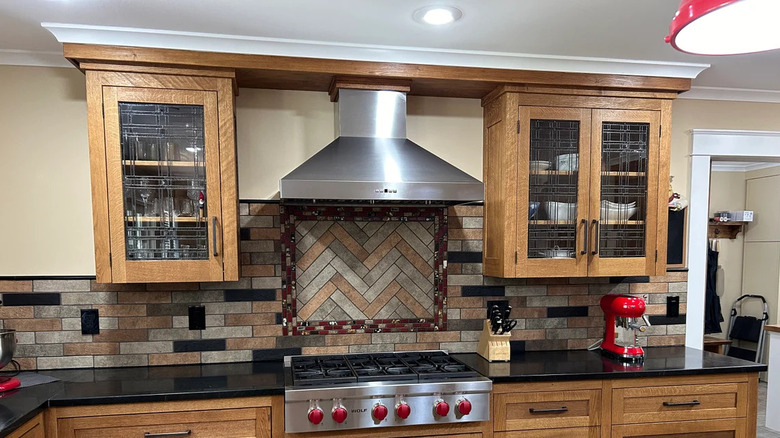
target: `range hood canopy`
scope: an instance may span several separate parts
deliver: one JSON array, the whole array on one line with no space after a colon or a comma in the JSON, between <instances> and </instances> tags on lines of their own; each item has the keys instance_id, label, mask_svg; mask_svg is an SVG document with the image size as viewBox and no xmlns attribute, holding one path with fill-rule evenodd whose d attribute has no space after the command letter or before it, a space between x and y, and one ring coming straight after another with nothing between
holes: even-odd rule
<instances>
[{"instance_id":1,"label":"range hood canopy","mask_svg":"<svg viewBox=\"0 0 780 438\"><path fill-rule=\"evenodd\" d=\"M339 137L280 180L280 197L287 200L370 201L430 201L452 203L479 201L484 200L484 187L482 183L406 138L406 95L401 86L389 90L337 88Z\"/></svg>"}]
</instances>

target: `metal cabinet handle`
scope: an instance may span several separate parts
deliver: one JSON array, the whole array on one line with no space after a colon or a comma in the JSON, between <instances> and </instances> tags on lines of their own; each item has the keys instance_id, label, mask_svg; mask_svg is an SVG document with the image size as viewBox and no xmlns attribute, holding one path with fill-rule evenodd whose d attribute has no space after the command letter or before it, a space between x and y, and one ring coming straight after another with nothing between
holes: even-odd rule
<instances>
[{"instance_id":1,"label":"metal cabinet handle","mask_svg":"<svg viewBox=\"0 0 780 438\"><path fill-rule=\"evenodd\" d=\"M591 223L595 225L595 232L594 237L595 241L594 244L594 248L592 252L592 255L597 255L599 251L599 221L595 219Z\"/></svg>"},{"instance_id":2,"label":"metal cabinet handle","mask_svg":"<svg viewBox=\"0 0 780 438\"><path fill-rule=\"evenodd\" d=\"M217 236L216 232L217 220L216 216L212 216L212 240L213 252L213 256L218 256L217 245Z\"/></svg>"},{"instance_id":3,"label":"metal cabinet handle","mask_svg":"<svg viewBox=\"0 0 780 438\"><path fill-rule=\"evenodd\" d=\"M689 406L696 406L702 404L697 400L692 400L694 401L686 402L663 402L663 406L668 407Z\"/></svg>"},{"instance_id":4,"label":"metal cabinet handle","mask_svg":"<svg viewBox=\"0 0 780 438\"><path fill-rule=\"evenodd\" d=\"M539 409L529 408L529 413L534 414L560 413L567 412L568 408L564 406L560 408L544 409Z\"/></svg>"},{"instance_id":5,"label":"metal cabinet handle","mask_svg":"<svg viewBox=\"0 0 780 438\"><path fill-rule=\"evenodd\" d=\"M583 248L581 252L579 253L584 256L587 252L589 244L589 236L588 223L587 219L582 219L581 222L583 225L584 239Z\"/></svg>"},{"instance_id":6,"label":"metal cabinet handle","mask_svg":"<svg viewBox=\"0 0 780 438\"><path fill-rule=\"evenodd\" d=\"M175 432L155 433L145 432L144 435L145 438L151 438L170 437L183 436L187 436L191 435L192 431L191 430L187 430L182 432Z\"/></svg>"}]
</instances>

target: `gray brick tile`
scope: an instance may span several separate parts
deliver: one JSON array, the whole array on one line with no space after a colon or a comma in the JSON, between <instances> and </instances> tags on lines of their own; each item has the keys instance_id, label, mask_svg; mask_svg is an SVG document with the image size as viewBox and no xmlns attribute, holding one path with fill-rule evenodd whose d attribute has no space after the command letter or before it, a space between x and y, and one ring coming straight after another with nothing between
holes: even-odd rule
<instances>
[{"instance_id":1,"label":"gray brick tile","mask_svg":"<svg viewBox=\"0 0 780 438\"><path fill-rule=\"evenodd\" d=\"M297 285L298 289L297 298L299 302L304 304L311 300L314 295L336 274L336 270L332 265L327 265L309 282L304 286L299 282ZM306 271L310 273L314 271Z\"/></svg>"},{"instance_id":2,"label":"gray brick tile","mask_svg":"<svg viewBox=\"0 0 780 438\"><path fill-rule=\"evenodd\" d=\"M687 293L688 283L686 282L679 282L675 283L669 283L668 289L669 288L669 293Z\"/></svg>"},{"instance_id":3,"label":"gray brick tile","mask_svg":"<svg viewBox=\"0 0 780 438\"><path fill-rule=\"evenodd\" d=\"M366 228L376 226L379 222L367 225L363 230L370 235L370 237L363 246L368 253L372 253L392 232L394 232L398 224L393 222L381 222L381 224L372 235Z\"/></svg>"},{"instance_id":4,"label":"gray brick tile","mask_svg":"<svg viewBox=\"0 0 780 438\"><path fill-rule=\"evenodd\" d=\"M331 296L331 298L336 304L340 308L349 316L349 319L365 319L366 315L358 308L340 291L336 290Z\"/></svg>"},{"instance_id":5,"label":"gray brick tile","mask_svg":"<svg viewBox=\"0 0 780 438\"><path fill-rule=\"evenodd\" d=\"M33 290L37 292L54 292L77 291L90 291L90 280L53 280L43 279L41 280L33 280Z\"/></svg>"},{"instance_id":6,"label":"gray brick tile","mask_svg":"<svg viewBox=\"0 0 780 438\"><path fill-rule=\"evenodd\" d=\"M200 283L200 289L205 290L214 290L237 289L247 289L251 288L251 277L242 277L238 281L228 282L208 282ZM263 254L267 253L252 253L251 256Z\"/></svg>"},{"instance_id":7,"label":"gray brick tile","mask_svg":"<svg viewBox=\"0 0 780 438\"><path fill-rule=\"evenodd\" d=\"M404 273L413 280L416 285L421 289L426 292L432 291L434 286L432 282L425 276L420 273L415 266L411 264L406 257L402 256L397 259L395 263L401 270Z\"/></svg>"},{"instance_id":8,"label":"gray brick tile","mask_svg":"<svg viewBox=\"0 0 780 438\"><path fill-rule=\"evenodd\" d=\"M433 241L434 237L431 230L426 228L423 223L417 222L406 222L405 224L414 234L421 242L427 245Z\"/></svg>"},{"instance_id":9,"label":"gray brick tile","mask_svg":"<svg viewBox=\"0 0 780 438\"><path fill-rule=\"evenodd\" d=\"M535 286L505 286L505 296L543 296L547 294L547 286L537 285Z\"/></svg>"},{"instance_id":10,"label":"gray brick tile","mask_svg":"<svg viewBox=\"0 0 780 438\"><path fill-rule=\"evenodd\" d=\"M187 328L174 328L172 329L149 329L148 336L149 341L163 341L186 340L200 339L201 332L198 330L190 330Z\"/></svg>"},{"instance_id":11,"label":"gray brick tile","mask_svg":"<svg viewBox=\"0 0 780 438\"><path fill-rule=\"evenodd\" d=\"M17 332L16 335L17 345L28 344L35 344L35 332Z\"/></svg>"},{"instance_id":12,"label":"gray brick tile","mask_svg":"<svg viewBox=\"0 0 780 438\"><path fill-rule=\"evenodd\" d=\"M500 285L509 286L522 286L527 284L527 279L507 279L494 277L484 276L483 280L485 285L494 286L502 286Z\"/></svg>"},{"instance_id":13,"label":"gray brick tile","mask_svg":"<svg viewBox=\"0 0 780 438\"><path fill-rule=\"evenodd\" d=\"M349 353L371 353L390 352L394 352L395 348L394 344L370 344L366 345L349 345Z\"/></svg>"},{"instance_id":14,"label":"gray brick tile","mask_svg":"<svg viewBox=\"0 0 780 438\"><path fill-rule=\"evenodd\" d=\"M150 342L120 342L120 354L124 355L127 354L140 354L163 353L173 353L173 342L169 341L154 341Z\"/></svg>"},{"instance_id":15,"label":"gray brick tile","mask_svg":"<svg viewBox=\"0 0 780 438\"><path fill-rule=\"evenodd\" d=\"M111 304L117 304L117 292L92 292L67 292L61 294L61 301L62 305L88 305Z\"/></svg>"},{"instance_id":16,"label":"gray brick tile","mask_svg":"<svg viewBox=\"0 0 780 438\"><path fill-rule=\"evenodd\" d=\"M530 319L525 319L525 327L528 329L540 329L563 328L567 328L567 318L534 318Z\"/></svg>"},{"instance_id":17,"label":"gray brick tile","mask_svg":"<svg viewBox=\"0 0 780 438\"><path fill-rule=\"evenodd\" d=\"M200 291L176 292L172 292L172 303L195 303L218 302L224 302L224 290L198 290ZM248 283L251 287L251 282Z\"/></svg>"},{"instance_id":18,"label":"gray brick tile","mask_svg":"<svg viewBox=\"0 0 780 438\"><path fill-rule=\"evenodd\" d=\"M255 277L251 279L251 285L253 289L281 289L281 277Z\"/></svg>"},{"instance_id":19,"label":"gray brick tile","mask_svg":"<svg viewBox=\"0 0 780 438\"><path fill-rule=\"evenodd\" d=\"M243 362L252 362L252 350L228 350L226 351L205 351L201 353L201 363L220 363Z\"/></svg>"},{"instance_id":20,"label":"gray brick tile","mask_svg":"<svg viewBox=\"0 0 780 438\"><path fill-rule=\"evenodd\" d=\"M220 314L250 313L252 313L252 302L228 302L224 303L206 303L204 304L207 315Z\"/></svg>"},{"instance_id":21,"label":"gray brick tile","mask_svg":"<svg viewBox=\"0 0 780 438\"><path fill-rule=\"evenodd\" d=\"M376 319L385 319L392 318L392 315L395 311L401 304L397 297L392 297L376 314L374 317Z\"/></svg>"},{"instance_id":22,"label":"gray brick tile","mask_svg":"<svg viewBox=\"0 0 780 438\"><path fill-rule=\"evenodd\" d=\"M297 280L298 287L306 287L311 282L328 266L330 262L336 255L329 249L325 249L309 267L304 271L298 273Z\"/></svg>"},{"instance_id":23,"label":"gray brick tile","mask_svg":"<svg viewBox=\"0 0 780 438\"><path fill-rule=\"evenodd\" d=\"M318 309L313 312L309 318L310 321L315 321L326 320L333 310L338 307L336 303L328 297Z\"/></svg>"},{"instance_id":24,"label":"gray brick tile","mask_svg":"<svg viewBox=\"0 0 780 438\"><path fill-rule=\"evenodd\" d=\"M461 342L472 342L479 341L481 335L481 331L461 331Z\"/></svg>"},{"instance_id":25,"label":"gray brick tile","mask_svg":"<svg viewBox=\"0 0 780 438\"><path fill-rule=\"evenodd\" d=\"M56 344L76 342L92 342L92 335L82 335L80 330L78 331L69 331L47 332L37 332L35 335L35 341L39 344Z\"/></svg>"},{"instance_id":26,"label":"gray brick tile","mask_svg":"<svg viewBox=\"0 0 780 438\"><path fill-rule=\"evenodd\" d=\"M419 254L426 254L432 251L431 244L432 246L433 242L425 243L418 238L415 234L409 227L407 223L401 223L401 225L397 228L396 232Z\"/></svg>"},{"instance_id":27,"label":"gray brick tile","mask_svg":"<svg viewBox=\"0 0 780 438\"><path fill-rule=\"evenodd\" d=\"M407 343L415 343L417 338L416 333L375 333L371 335L371 340L372 344L384 344Z\"/></svg>"},{"instance_id":28,"label":"gray brick tile","mask_svg":"<svg viewBox=\"0 0 780 438\"><path fill-rule=\"evenodd\" d=\"M390 269L394 269L399 271L399 269L392 266L400 256L401 258L401 253L395 248L393 248L363 277L363 281L368 285L372 287L377 281L380 278Z\"/></svg>"},{"instance_id":29,"label":"gray brick tile","mask_svg":"<svg viewBox=\"0 0 780 438\"><path fill-rule=\"evenodd\" d=\"M371 303L399 274L400 270L396 265L392 265L379 277L363 295Z\"/></svg>"},{"instance_id":30,"label":"gray brick tile","mask_svg":"<svg viewBox=\"0 0 780 438\"><path fill-rule=\"evenodd\" d=\"M448 275L447 280L448 284L453 286L466 285L483 285L483 277L480 275Z\"/></svg>"},{"instance_id":31,"label":"gray brick tile","mask_svg":"<svg viewBox=\"0 0 780 438\"><path fill-rule=\"evenodd\" d=\"M63 356L64 354L62 344L37 344L31 345L19 344L16 348L15 356L19 358L41 357L48 356Z\"/></svg>"},{"instance_id":32,"label":"gray brick tile","mask_svg":"<svg viewBox=\"0 0 780 438\"><path fill-rule=\"evenodd\" d=\"M244 253L245 252L249 253L258 252L274 252L274 245L273 241L269 240L245 240L240 242L240 252Z\"/></svg>"},{"instance_id":33,"label":"gray brick tile","mask_svg":"<svg viewBox=\"0 0 780 438\"><path fill-rule=\"evenodd\" d=\"M467 229L479 229L483 228L483 222L484 222L482 217L463 217L462 220L462 228Z\"/></svg>"},{"instance_id":34,"label":"gray brick tile","mask_svg":"<svg viewBox=\"0 0 780 438\"><path fill-rule=\"evenodd\" d=\"M273 216L240 216L240 228L273 228Z\"/></svg>"},{"instance_id":35,"label":"gray brick tile","mask_svg":"<svg viewBox=\"0 0 780 438\"><path fill-rule=\"evenodd\" d=\"M559 329L550 329L546 330L546 338L550 340L565 339L565 340L572 339L576 339L587 338L588 328L561 328Z\"/></svg>"},{"instance_id":36,"label":"gray brick tile","mask_svg":"<svg viewBox=\"0 0 780 438\"><path fill-rule=\"evenodd\" d=\"M526 301L528 307L551 307L568 306L568 296L546 296L542 297L534 296L529 296Z\"/></svg>"},{"instance_id":37,"label":"gray brick tile","mask_svg":"<svg viewBox=\"0 0 780 438\"><path fill-rule=\"evenodd\" d=\"M276 265L281 263L281 252L270 252L268 253L251 253L250 258L251 264L255 265L258 264L272 264ZM244 279L249 280L249 277ZM234 287L230 289L235 289Z\"/></svg>"},{"instance_id":38,"label":"gray brick tile","mask_svg":"<svg viewBox=\"0 0 780 438\"><path fill-rule=\"evenodd\" d=\"M37 360L37 367L42 370L49 369L90 368L94 366L93 356L67 356L65 357L39 357Z\"/></svg>"},{"instance_id":39,"label":"gray brick tile","mask_svg":"<svg viewBox=\"0 0 780 438\"><path fill-rule=\"evenodd\" d=\"M202 331L202 339L208 339L233 338L239 338L252 337L252 326L231 326L229 327L208 327Z\"/></svg>"},{"instance_id":40,"label":"gray brick tile","mask_svg":"<svg viewBox=\"0 0 780 438\"><path fill-rule=\"evenodd\" d=\"M463 264L462 265L462 271L461 269L462 274L482 274L483 272L483 267L482 263L465 263Z\"/></svg>"},{"instance_id":41,"label":"gray brick tile","mask_svg":"<svg viewBox=\"0 0 780 438\"><path fill-rule=\"evenodd\" d=\"M148 354L122 354L120 355L102 355L94 356L94 364L95 368L122 367L133 367L148 366Z\"/></svg>"},{"instance_id":42,"label":"gray brick tile","mask_svg":"<svg viewBox=\"0 0 780 438\"><path fill-rule=\"evenodd\" d=\"M354 221L343 221L338 224L343 228L344 228L347 233L361 245L365 244L368 241L369 237Z\"/></svg>"},{"instance_id":43,"label":"gray brick tile","mask_svg":"<svg viewBox=\"0 0 780 438\"><path fill-rule=\"evenodd\" d=\"M331 260L330 264L340 272L347 270L354 272L358 276L362 278L369 272L365 265L352 254L341 242L334 240L329 247L336 255L337 257Z\"/></svg>"},{"instance_id":44,"label":"gray brick tile","mask_svg":"<svg viewBox=\"0 0 780 438\"><path fill-rule=\"evenodd\" d=\"M35 318L67 318L80 317L80 307L74 306L35 306L34 312Z\"/></svg>"}]
</instances>

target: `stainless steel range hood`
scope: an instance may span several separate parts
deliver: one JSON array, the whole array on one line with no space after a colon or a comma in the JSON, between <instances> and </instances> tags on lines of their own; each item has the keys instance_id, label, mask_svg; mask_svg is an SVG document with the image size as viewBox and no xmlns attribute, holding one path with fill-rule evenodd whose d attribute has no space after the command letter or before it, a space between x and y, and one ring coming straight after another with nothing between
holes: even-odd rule
<instances>
[{"instance_id":1,"label":"stainless steel range hood","mask_svg":"<svg viewBox=\"0 0 780 438\"><path fill-rule=\"evenodd\" d=\"M349 89L340 89L337 115L341 136L280 180L280 198L289 200L368 201L439 201L457 203L484 200L484 187L482 183L406 138L406 94L402 92Z\"/></svg>"}]
</instances>

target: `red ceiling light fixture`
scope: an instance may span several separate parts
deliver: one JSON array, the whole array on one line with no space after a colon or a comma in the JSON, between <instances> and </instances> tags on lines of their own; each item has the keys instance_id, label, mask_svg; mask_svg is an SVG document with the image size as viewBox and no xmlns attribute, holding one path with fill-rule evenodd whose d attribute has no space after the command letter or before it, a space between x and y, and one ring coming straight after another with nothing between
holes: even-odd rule
<instances>
[{"instance_id":1,"label":"red ceiling light fixture","mask_svg":"<svg viewBox=\"0 0 780 438\"><path fill-rule=\"evenodd\" d=\"M683 0L670 25L670 31L665 40L676 49L686 53L704 55L728 55L760 52L780 48L780 0Z\"/></svg>"}]
</instances>

